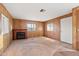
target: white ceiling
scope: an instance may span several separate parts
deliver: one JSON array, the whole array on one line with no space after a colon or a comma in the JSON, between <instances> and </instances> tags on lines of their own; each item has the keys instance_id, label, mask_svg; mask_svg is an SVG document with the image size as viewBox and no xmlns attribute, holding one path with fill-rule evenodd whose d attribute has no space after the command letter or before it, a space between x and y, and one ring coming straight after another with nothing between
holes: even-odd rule
<instances>
[{"instance_id":1,"label":"white ceiling","mask_svg":"<svg viewBox=\"0 0 79 59\"><path fill-rule=\"evenodd\" d=\"M72 8L79 6L79 3L4 3L4 5L12 15L14 18L24 19L38 21L44 21L55 18L55 17L63 15L67 13L72 12ZM44 13L40 13L40 9L44 9L47 11Z\"/></svg>"}]
</instances>

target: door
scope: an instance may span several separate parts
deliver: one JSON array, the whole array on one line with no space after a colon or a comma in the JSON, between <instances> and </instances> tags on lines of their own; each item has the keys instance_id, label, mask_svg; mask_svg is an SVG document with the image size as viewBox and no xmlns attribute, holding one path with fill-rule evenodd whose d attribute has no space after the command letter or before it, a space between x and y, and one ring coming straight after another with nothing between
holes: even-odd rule
<instances>
[{"instance_id":1,"label":"door","mask_svg":"<svg viewBox=\"0 0 79 59\"><path fill-rule=\"evenodd\" d=\"M69 18L65 18L61 19L60 23L61 29L61 41L72 44L72 17L67 17Z\"/></svg>"}]
</instances>

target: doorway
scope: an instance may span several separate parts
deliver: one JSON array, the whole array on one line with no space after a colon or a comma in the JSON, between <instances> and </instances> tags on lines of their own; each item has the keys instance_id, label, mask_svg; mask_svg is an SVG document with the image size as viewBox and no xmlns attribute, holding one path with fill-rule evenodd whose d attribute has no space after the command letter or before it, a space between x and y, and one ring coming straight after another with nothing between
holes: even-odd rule
<instances>
[{"instance_id":1,"label":"doorway","mask_svg":"<svg viewBox=\"0 0 79 59\"><path fill-rule=\"evenodd\" d=\"M61 28L60 37L61 41L67 43L72 44L72 17L69 17L61 19L60 24Z\"/></svg>"}]
</instances>

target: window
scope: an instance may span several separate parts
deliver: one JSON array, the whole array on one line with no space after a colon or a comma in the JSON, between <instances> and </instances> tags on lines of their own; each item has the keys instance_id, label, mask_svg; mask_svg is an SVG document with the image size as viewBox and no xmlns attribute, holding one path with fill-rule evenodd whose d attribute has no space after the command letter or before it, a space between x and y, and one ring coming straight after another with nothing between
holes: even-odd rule
<instances>
[{"instance_id":1,"label":"window","mask_svg":"<svg viewBox=\"0 0 79 59\"><path fill-rule=\"evenodd\" d=\"M5 15L1 14L1 22L2 28L1 26L2 30L2 34L10 33L9 32L9 20Z\"/></svg>"},{"instance_id":2,"label":"window","mask_svg":"<svg viewBox=\"0 0 79 59\"><path fill-rule=\"evenodd\" d=\"M29 23L28 25L27 23L27 30L30 31L36 31L36 24Z\"/></svg>"},{"instance_id":3,"label":"window","mask_svg":"<svg viewBox=\"0 0 79 59\"><path fill-rule=\"evenodd\" d=\"M47 24L47 31L53 31L53 25L54 24L51 23Z\"/></svg>"}]
</instances>

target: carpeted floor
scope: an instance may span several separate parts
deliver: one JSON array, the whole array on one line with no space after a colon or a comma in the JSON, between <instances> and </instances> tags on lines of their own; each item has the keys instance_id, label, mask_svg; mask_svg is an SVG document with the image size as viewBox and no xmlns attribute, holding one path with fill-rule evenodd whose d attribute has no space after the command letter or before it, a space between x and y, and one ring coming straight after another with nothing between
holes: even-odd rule
<instances>
[{"instance_id":1,"label":"carpeted floor","mask_svg":"<svg viewBox=\"0 0 79 59\"><path fill-rule=\"evenodd\" d=\"M2 55L3 56L77 56L78 55L79 57L79 52L71 49L64 46L62 46L64 45L60 43L62 42L56 41L56 40L44 37L37 37L35 38L24 39L18 40L14 40L12 43L6 50Z\"/></svg>"}]
</instances>

